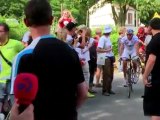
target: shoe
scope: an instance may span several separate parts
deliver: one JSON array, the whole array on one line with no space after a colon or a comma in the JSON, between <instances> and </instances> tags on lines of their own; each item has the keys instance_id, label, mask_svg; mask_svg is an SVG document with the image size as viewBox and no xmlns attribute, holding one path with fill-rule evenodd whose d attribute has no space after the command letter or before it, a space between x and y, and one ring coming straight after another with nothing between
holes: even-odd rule
<instances>
[{"instance_id":1,"label":"shoe","mask_svg":"<svg viewBox=\"0 0 160 120\"><path fill-rule=\"evenodd\" d=\"M103 92L102 95L106 96L110 96L111 95L107 92Z\"/></svg>"},{"instance_id":2,"label":"shoe","mask_svg":"<svg viewBox=\"0 0 160 120\"><path fill-rule=\"evenodd\" d=\"M111 90L109 93L110 94L115 95L116 93Z\"/></svg>"},{"instance_id":3,"label":"shoe","mask_svg":"<svg viewBox=\"0 0 160 120\"><path fill-rule=\"evenodd\" d=\"M0 120L4 120L5 119L5 115L2 113L0 113Z\"/></svg>"},{"instance_id":4,"label":"shoe","mask_svg":"<svg viewBox=\"0 0 160 120\"><path fill-rule=\"evenodd\" d=\"M96 96L94 95L89 92L88 91L87 96L88 98L92 98Z\"/></svg>"},{"instance_id":5,"label":"shoe","mask_svg":"<svg viewBox=\"0 0 160 120\"><path fill-rule=\"evenodd\" d=\"M93 94L97 93L97 92L91 89L89 89L88 92Z\"/></svg>"}]
</instances>

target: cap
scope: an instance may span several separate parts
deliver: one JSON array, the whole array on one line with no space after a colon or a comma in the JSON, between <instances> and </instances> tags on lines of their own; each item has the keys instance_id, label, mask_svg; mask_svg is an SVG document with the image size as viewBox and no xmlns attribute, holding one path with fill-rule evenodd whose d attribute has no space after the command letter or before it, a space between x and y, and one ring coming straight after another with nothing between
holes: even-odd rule
<instances>
[{"instance_id":1,"label":"cap","mask_svg":"<svg viewBox=\"0 0 160 120\"><path fill-rule=\"evenodd\" d=\"M112 28L110 26L106 25L104 29L104 33L108 33L112 32Z\"/></svg>"}]
</instances>

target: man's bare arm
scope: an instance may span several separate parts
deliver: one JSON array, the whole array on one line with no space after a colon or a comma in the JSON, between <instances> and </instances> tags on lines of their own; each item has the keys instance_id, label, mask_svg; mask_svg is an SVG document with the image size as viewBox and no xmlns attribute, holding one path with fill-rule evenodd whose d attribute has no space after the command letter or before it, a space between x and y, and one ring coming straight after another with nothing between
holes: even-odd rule
<instances>
[{"instance_id":1,"label":"man's bare arm","mask_svg":"<svg viewBox=\"0 0 160 120\"><path fill-rule=\"evenodd\" d=\"M84 103L87 98L87 94L88 90L87 83L85 81L83 82L79 84L78 83L77 92L77 108L80 108L83 103Z\"/></svg>"}]
</instances>

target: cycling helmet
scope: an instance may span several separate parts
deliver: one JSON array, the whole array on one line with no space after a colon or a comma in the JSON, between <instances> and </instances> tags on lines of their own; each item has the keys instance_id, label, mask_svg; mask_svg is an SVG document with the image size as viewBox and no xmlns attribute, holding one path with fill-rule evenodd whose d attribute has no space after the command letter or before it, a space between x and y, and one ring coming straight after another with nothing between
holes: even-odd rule
<instances>
[{"instance_id":1,"label":"cycling helmet","mask_svg":"<svg viewBox=\"0 0 160 120\"><path fill-rule=\"evenodd\" d=\"M135 32L131 29L127 29L127 34L133 34Z\"/></svg>"}]
</instances>

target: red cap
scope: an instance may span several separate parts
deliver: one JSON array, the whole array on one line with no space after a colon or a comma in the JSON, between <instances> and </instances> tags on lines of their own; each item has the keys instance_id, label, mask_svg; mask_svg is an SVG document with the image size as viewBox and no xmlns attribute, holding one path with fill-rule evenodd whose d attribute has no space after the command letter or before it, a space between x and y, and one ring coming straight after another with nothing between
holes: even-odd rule
<instances>
[{"instance_id":1,"label":"red cap","mask_svg":"<svg viewBox=\"0 0 160 120\"><path fill-rule=\"evenodd\" d=\"M15 80L14 86L14 90L15 98L18 100L17 103L20 104L28 105L32 103L32 102L35 98L38 90L38 79L34 74L28 73L20 73L22 74L18 74Z\"/></svg>"}]
</instances>

